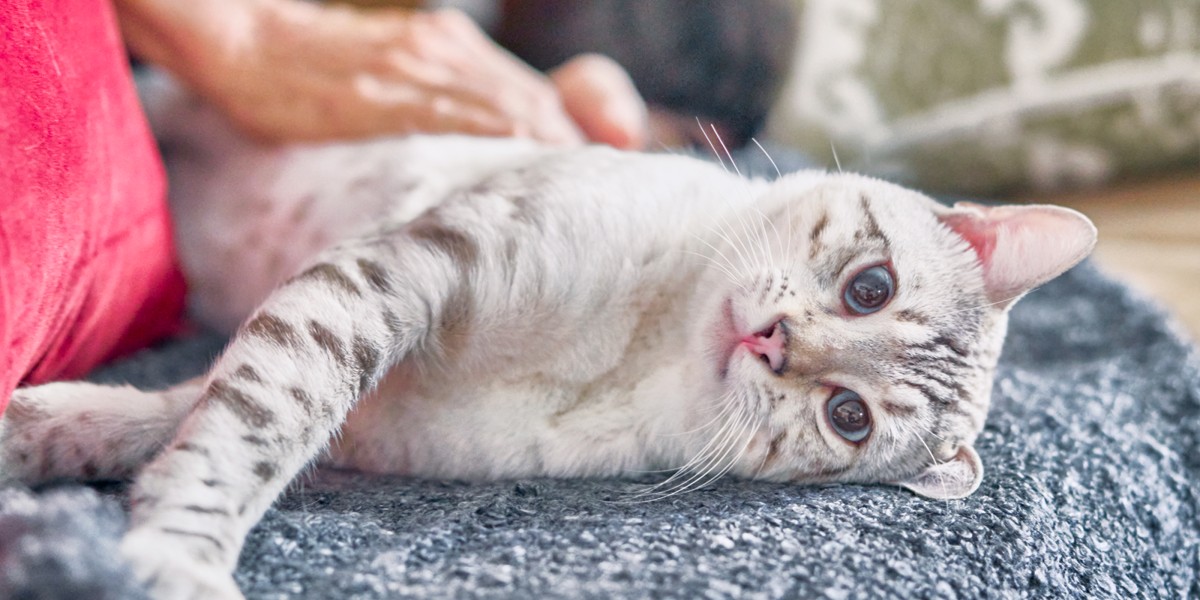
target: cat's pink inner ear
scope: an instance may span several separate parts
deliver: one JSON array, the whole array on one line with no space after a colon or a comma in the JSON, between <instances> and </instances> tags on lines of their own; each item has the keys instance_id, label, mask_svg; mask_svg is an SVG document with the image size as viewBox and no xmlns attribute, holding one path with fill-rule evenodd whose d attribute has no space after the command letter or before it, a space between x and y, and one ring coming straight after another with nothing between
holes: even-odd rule
<instances>
[{"instance_id":1,"label":"cat's pink inner ear","mask_svg":"<svg viewBox=\"0 0 1200 600\"><path fill-rule=\"evenodd\" d=\"M1086 257L1095 245L1097 234L1095 227L1084 215L1067 208L1044 205L1013 205L989 207L971 203L959 203L939 216L940 220L964 239L974 250L983 268L986 291L990 302L1006 306L1029 290L1054 278Z\"/></svg>"}]
</instances>

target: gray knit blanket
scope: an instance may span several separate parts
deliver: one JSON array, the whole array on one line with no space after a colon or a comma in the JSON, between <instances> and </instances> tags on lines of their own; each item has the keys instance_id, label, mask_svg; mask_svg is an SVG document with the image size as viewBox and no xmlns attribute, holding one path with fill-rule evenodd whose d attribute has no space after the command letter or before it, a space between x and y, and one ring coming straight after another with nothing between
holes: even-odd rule
<instances>
[{"instance_id":1,"label":"gray knit blanket","mask_svg":"<svg viewBox=\"0 0 1200 600\"><path fill-rule=\"evenodd\" d=\"M526 480L476 484L319 472L296 483L250 534L236 576L249 598L515 597L520 598L656 597L709 598L1027 597L1200 597L1200 358L1155 306L1085 265L1028 296L1014 311L987 426L977 445L987 472L980 490L964 501L929 501L897 488L874 486L803 487L729 480L666 501L638 504L620 502L639 483L621 480ZM130 598L138 595L113 550L123 527L122 489L65 485L37 491L0 489L0 598ZM158 386L200 372L220 348L220 338L201 336L164 345L104 371L95 379Z\"/></svg>"},{"instance_id":2,"label":"gray knit blanket","mask_svg":"<svg viewBox=\"0 0 1200 600\"><path fill-rule=\"evenodd\" d=\"M929 597L1178 598L1200 596L1200 355L1157 307L1086 263L1020 301L1013 313L986 428L976 445L987 471L981 489L965 500L931 501L893 487L846 485L807 487L726 479L697 491L653 503L623 503L640 482L627 480L530 480L472 483L375 477L343 472L317 472L299 480L249 535L235 577L248 598L827 598ZM136 598L141 595L114 550L124 526L123 487L66 484L42 489L0 488L0 598ZM160 387L203 371L224 343L218 336L200 335L170 342L95 374L94 380Z\"/></svg>"}]
</instances>

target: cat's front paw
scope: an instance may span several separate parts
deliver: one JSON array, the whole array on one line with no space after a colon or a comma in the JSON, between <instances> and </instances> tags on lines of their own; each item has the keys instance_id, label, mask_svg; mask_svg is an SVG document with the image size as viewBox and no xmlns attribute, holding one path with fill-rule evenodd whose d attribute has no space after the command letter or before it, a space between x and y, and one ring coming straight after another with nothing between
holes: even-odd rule
<instances>
[{"instance_id":1,"label":"cat's front paw","mask_svg":"<svg viewBox=\"0 0 1200 600\"><path fill-rule=\"evenodd\" d=\"M135 576L145 586L150 597L157 600L240 600L244 598L229 572L221 566L207 563L191 556L176 538L150 530L135 530L126 535L121 544L121 554L130 564Z\"/></svg>"}]
</instances>

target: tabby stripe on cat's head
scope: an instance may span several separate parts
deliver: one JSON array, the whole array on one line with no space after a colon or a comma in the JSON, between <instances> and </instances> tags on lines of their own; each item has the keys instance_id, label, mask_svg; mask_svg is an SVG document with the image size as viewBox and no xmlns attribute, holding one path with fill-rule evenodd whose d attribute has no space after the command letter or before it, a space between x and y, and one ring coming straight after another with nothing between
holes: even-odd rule
<instances>
[{"instance_id":1,"label":"tabby stripe on cat's head","mask_svg":"<svg viewBox=\"0 0 1200 600\"><path fill-rule=\"evenodd\" d=\"M901 404L891 401L886 400L881 402L881 407L891 416L899 418L909 418L916 414L918 409L915 407Z\"/></svg>"},{"instance_id":2,"label":"tabby stripe on cat's head","mask_svg":"<svg viewBox=\"0 0 1200 600\"><path fill-rule=\"evenodd\" d=\"M891 247L891 242L887 235L883 233L870 207L870 200L863 194L860 198L860 207L865 216L865 224L855 233L855 239L861 241L874 241L879 243L882 247L885 253L889 252Z\"/></svg>"},{"instance_id":3,"label":"tabby stripe on cat's head","mask_svg":"<svg viewBox=\"0 0 1200 600\"><path fill-rule=\"evenodd\" d=\"M823 249L823 245L821 240L821 236L829 224L829 217L827 213L823 213L814 226L810 233L809 238L810 242L809 257L810 261L816 259Z\"/></svg>"},{"instance_id":4,"label":"tabby stripe on cat's head","mask_svg":"<svg viewBox=\"0 0 1200 600\"><path fill-rule=\"evenodd\" d=\"M841 281L846 270L862 253L861 249L856 248L852 249L842 249L825 260L817 270L817 276L818 280L823 287L831 288Z\"/></svg>"}]
</instances>

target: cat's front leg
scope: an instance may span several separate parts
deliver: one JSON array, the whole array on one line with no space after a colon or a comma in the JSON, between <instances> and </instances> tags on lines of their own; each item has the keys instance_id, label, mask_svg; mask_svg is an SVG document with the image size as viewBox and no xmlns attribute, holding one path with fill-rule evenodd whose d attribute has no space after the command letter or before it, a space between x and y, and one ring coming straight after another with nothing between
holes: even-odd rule
<instances>
[{"instance_id":1,"label":"cat's front leg","mask_svg":"<svg viewBox=\"0 0 1200 600\"><path fill-rule=\"evenodd\" d=\"M82 382L59 382L17 389L0 422L0 481L11 479L34 485L57 479L69 479L86 481L127 479L150 460L170 441L202 390L202 380L192 380L161 391L143 391L127 386L111 386Z\"/></svg>"},{"instance_id":2,"label":"cat's front leg","mask_svg":"<svg viewBox=\"0 0 1200 600\"><path fill-rule=\"evenodd\" d=\"M235 597L231 577L244 537L290 480L324 448L354 402L391 366L418 347L428 332L429 307L441 303L454 272L445 256L402 248L381 238L371 243L335 248L323 254L318 263L275 292L237 334L208 377L204 392L169 447L141 473L131 494L131 529L121 547L139 577L149 583L154 597ZM397 254L411 255L405 279L396 278L380 264L401 262Z\"/></svg>"}]
</instances>

